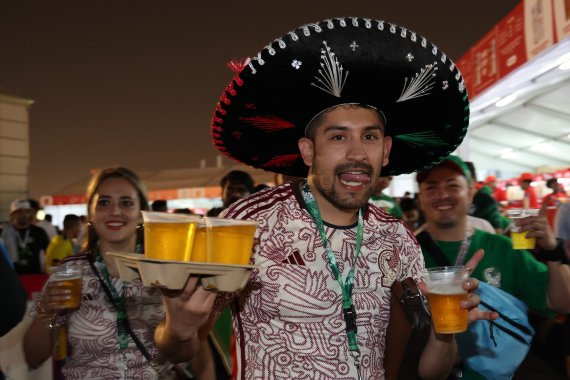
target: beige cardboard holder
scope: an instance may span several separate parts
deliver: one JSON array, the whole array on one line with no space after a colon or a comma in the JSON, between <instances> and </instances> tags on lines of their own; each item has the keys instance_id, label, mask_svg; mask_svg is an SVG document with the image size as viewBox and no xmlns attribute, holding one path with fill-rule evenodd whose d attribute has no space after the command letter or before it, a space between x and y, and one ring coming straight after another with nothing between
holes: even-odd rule
<instances>
[{"instance_id":1,"label":"beige cardboard holder","mask_svg":"<svg viewBox=\"0 0 570 380\"><path fill-rule=\"evenodd\" d=\"M108 254L115 259L121 280L132 281L140 277L144 286L151 286L177 290L182 289L191 275L200 276L202 285L206 289L215 290L223 292L234 292L242 290L245 286L250 276L253 265L239 265L174 261L151 259L145 258L143 254L109 252Z\"/></svg>"}]
</instances>

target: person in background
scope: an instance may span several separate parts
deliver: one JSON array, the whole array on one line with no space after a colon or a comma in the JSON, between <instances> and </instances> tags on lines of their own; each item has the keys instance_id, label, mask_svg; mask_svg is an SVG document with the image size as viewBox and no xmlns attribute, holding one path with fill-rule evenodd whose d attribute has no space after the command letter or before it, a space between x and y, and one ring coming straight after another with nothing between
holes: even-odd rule
<instances>
[{"instance_id":1,"label":"person in background","mask_svg":"<svg viewBox=\"0 0 570 380\"><path fill-rule=\"evenodd\" d=\"M469 184L472 188L473 197L471 202L471 206L469 210L469 215L475 218L484 219L487 223L482 222L476 219L468 218L472 230L476 228L489 231L493 230L497 233L502 233L505 228L509 225L510 221L501 214L498 203L492 196L490 187L484 186L477 190L475 186L477 180L475 167L472 162L467 161L465 164L468 168L471 178ZM489 230L489 223L492 226Z\"/></svg>"},{"instance_id":2,"label":"person in background","mask_svg":"<svg viewBox=\"0 0 570 380\"><path fill-rule=\"evenodd\" d=\"M374 183L372 194L369 200L369 202L379 208L384 210L393 216L399 219L403 219L403 213L398 202L395 198L389 196L383 193L383 190L387 188L390 184L392 180L393 176L382 176L376 181Z\"/></svg>"},{"instance_id":3,"label":"person in background","mask_svg":"<svg viewBox=\"0 0 570 380\"><path fill-rule=\"evenodd\" d=\"M222 196L223 206L218 208L214 208L208 211L207 216L218 216L219 213L228 207L234 202L251 194L254 192L254 182L251 176L246 172L238 170L231 171L222 178L220 184L222 191Z\"/></svg>"},{"instance_id":4,"label":"person in background","mask_svg":"<svg viewBox=\"0 0 570 380\"><path fill-rule=\"evenodd\" d=\"M84 243L84 238L85 238L88 227L87 225L88 221L86 216L85 215L81 215L79 216L80 222L80 230L78 236L75 241L74 248L74 252L80 252L82 247Z\"/></svg>"},{"instance_id":5,"label":"person in background","mask_svg":"<svg viewBox=\"0 0 570 380\"><path fill-rule=\"evenodd\" d=\"M266 184L262 183L257 185L254 188L253 193L256 193L265 189L271 187Z\"/></svg>"},{"instance_id":6,"label":"person in background","mask_svg":"<svg viewBox=\"0 0 570 380\"><path fill-rule=\"evenodd\" d=\"M554 316L555 312L566 313L570 311L570 268L565 262L560 254L560 248L544 217L540 216L528 217L517 223L523 231L528 231L528 237L536 237L539 248L537 252L538 257L548 260L546 264L540 262L527 250L514 250L510 239L506 236L490 234L480 230L469 232L467 228L467 214L474 191L470 172L466 164L458 156L449 156L439 164L429 169L418 172L417 179L420 189L420 202L426 218L427 229L416 237L420 243L427 268L442 266L433 253L433 243L452 264L460 265L475 255L478 250L484 249L485 255L471 276L499 288L522 300L530 308L550 317ZM479 379L482 377L473 369L467 368L463 375L463 379ZM465 253L465 257L461 259L460 252ZM462 248L465 243L469 245Z\"/></svg>"},{"instance_id":7,"label":"person in background","mask_svg":"<svg viewBox=\"0 0 570 380\"><path fill-rule=\"evenodd\" d=\"M48 282L33 309L33 320L24 337L24 351L26 360L31 368L39 367L54 351L54 336L59 336L59 329L65 325L67 330L69 346L69 356L62 369L65 378L72 379L100 378L119 379L149 378L174 379L173 365L159 355L153 341L153 330L164 315L160 289L143 287L139 278L129 283L120 279L116 262L109 256L107 252L142 252L142 219L141 210L149 210L145 186L134 172L122 167L106 169L93 176L87 187L88 229L83 252L62 261L60 265L73 264L83 268L82 289L82 300L78 310L69 311L61 301L70 300L70 290L56 286L58 282ZM148 362L153 357L153 363Z\"/></svg>"},{"instance_id":8,"label":"person in background","mask_svg":"<svg viewBox=\"0 0 570 380\"><path fill-rule=\"evenodd\" d=\"M230 308L226 307L220 314L209 335L209 343L212 347L213 354L217 377L221 379L229 378L231 371L231 353L223 349L223 347L231 347L233 343L234 339L232 332L232 320ZM222 190L222 196L223 206L220 208L214 208L208 211L207 216L216 217L224 210L240 199L246 197L255 192L253 178L246 172L237 170L233 170L224 176L220 183Z\"/></svg>"},{"instance_id":9,"label":"person in background","mask_svg":"<svg viewBox=\"0 0 570 380\"><path fill-rule=\"evenodd\" d=\"M413 231L420 227L423 223L422 218L421 211L417 203L413 198L409 197L405 197L401 199L401 200L399 205L403 213L403 219L410 229Z\"/></svg>"},{"instance_id":10,"label":"person in background","mask_svg":"<svg viewBox=\"0 0 570 380\"><path fill-rule=\"evenodd\" d=\"M570 264L570 203L567 202L559 207L556 217L555 228L556 236L561 242L564 248L565 258L566 262ZM570 314L565 315L563 341L566 376L570 379Z\"/></svg>"},{"instance_id":11,"label":"person in background","mask_svg":"<svg viewBox=\"0 0 570 380\"><path fill-rule=\"evenodd\" d=\"M507 195L506 191L498 186L497 185L497 179L494 175L490 175L486 177L485 182L484 180L485 185L489 187L495 200L500 204L505 204L503 203L508 202Z\"/></svg>"},{"instance_id":12,"label":"person in background","mask_svg":"<svg viewBox=\"0 0 570 380\"><path fill-rule=\"evenodd\" d=\"M50 241L56 236L59 234L57 227L52 224L52 215L50 214L45 214L43 220L37 220L35 224L37 226L41 228L45 231L48 236L48 238Z\"/></svg>"},{"instance_id":13,"label":"person in background","mask_svg":"<svg viewBox=\"0 0 570 380\"><path fill-rule=\"evenodd\" d=\"M299 180L301 178L293 176L279 173L276 173L274 176L274 180L275 186L278 186L286 182L295 182Z\"/></svg>"},{"instance_id":14,"label":"person in background","mask_svg":"<svg viewBox=\"0 0 570 380\"><path fill-rule=\"evenodd\" d=\"M562 203L566 203L567 199L566 193L561 183L559 183L557 178L551 178L546 181L546 187L552 190L552 192L544 196L542 200L542 205L548 207L559 207Z\"/></svg>"},{"instance_id":15,"label":"person in background","mask_svg":"<svg viewBox=\"0 0 570 380\"><path fill-rule=\"evenodd\" d=\"M526 209L527 208L537 209L539 206L538 199L534 188L531 184L533 180L533 174L526 172L520 175L519 180L519 185L524 192L522 207Z\"/></svg>"},{"instance_id":16,"label":"person in background","mask_svg":"<svg viewBox=\"0 0 570 380\"><path fill-rule=\"evenodd\" d=\"M173 213L180 214L192 215L194 214L193 210L192 210L188 208L178 208L174 210Z\"/></svg>"},{"instance_id":17,"label":"person in background","mask_svg":"<svg viewBox=\"0 0 570 380\"><path fill-rule=\"evenodd\" d=\"M152 202L151 206L151 210L153 211L160 212L168 212L167 201L165 200L159 199L161 200L156 200Z\"/></svg>"},{"instance_id":18,"label":"person in background","mask_svg":"<svg viewBox=\"0 0 570 380\"><path fill-rule=\"evenodd\" d=\"M1 237L10 255L15 268L18 274L35 274L42 273L41 258L45 251L49 243L48 237L45 231L31 223L33 219L33 210L28 200L15 200L11 203L10 212L10 222L4 226Z\"/></svg>"},{"instance_id":19,"label":"person in background","mask_svg":"<svg viewBox=\"0 0 570 380\"><path fill-rule=\"evenodd\" d=\"M26 309L27 294L18 277L8 257L0 253L0 288L2 291L2 301L4 306L0 314L0 337L4 336L22 320ZM0 379L3 380L5 377L0 367Z\"/></svg>"},{"instance_id":20,"label":"person in background","mask_svg":"<svg viewBox=\"0 0 570 380\"><path fill-rule=\"evenodd\" d=\"M79 234L81 223L80 219L77 215L69 214L64 217L63 224L63 230L61 235L58 235L53 238L47 248L46 257L46 272L50 273L52 266L57 266L59 262L67 257L72 256L77 253L76 248L76 240Z\"/></svg>"}]
</instances>

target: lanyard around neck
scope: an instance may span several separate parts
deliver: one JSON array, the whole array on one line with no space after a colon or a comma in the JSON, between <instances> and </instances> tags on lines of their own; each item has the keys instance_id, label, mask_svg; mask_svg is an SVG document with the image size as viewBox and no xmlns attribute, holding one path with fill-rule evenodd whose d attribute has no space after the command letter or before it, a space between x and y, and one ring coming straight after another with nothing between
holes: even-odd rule
<instances>
[{"instance_id":1,"label":"lanyard around neck","mask_svg":"<svg viewBox=\"0 0 570 380\"><path fill-rule=\"evenodd\" d=\"M98 251L97 256L97 261L98 267L102 275L102 279L110 293L112 298L111 300L115 307L117 312L117 327L119 346L121 350L128 348L128 342L129 332L126 308L124 298L120 295L118 293L111 280L110 275L101 254ZM126 286L123 281L123 293Z\"/></svg>"},{"instance_id":2,"label":"lanyard around neck","mask_svg":"<svg viewBox=\"0 0 570 380\"><path fill-rule=\"evenodd\" d=\"M342 276L340 272L333 252L329 244L325 233L323 221L317 204L306 181L302 184L302 192L303 198L307 206L309 213L317 226L326 252L329 265L334 276L341 288L342 292L342 304L348 340L349 351L359 351L356 334L357 330L356 325L356 314L354 306L352 302L352 292L356 267L361 247L363 232L363 222L362 209L359 210L356 243L356 249L354 265L350 270L346 278L346 282L343 282Z\"/></svg>"}]
</instances>

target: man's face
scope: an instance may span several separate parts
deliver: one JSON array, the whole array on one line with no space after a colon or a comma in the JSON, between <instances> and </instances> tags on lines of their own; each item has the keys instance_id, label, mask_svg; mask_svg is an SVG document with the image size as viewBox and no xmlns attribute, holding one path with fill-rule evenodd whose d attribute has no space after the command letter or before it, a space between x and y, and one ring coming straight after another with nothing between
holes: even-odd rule
<instances>
[{"instance_id":1,"label":"man's face","mask_svg":"<svg viewBox=\"0 0 570 380\"><path fill-rule=\"evenodd\" d=\"M427 222L441 228L453 228L466 218L472 200L473 190L464 176L449 168L445 167L440 167L431 170L430 174L420 185L419 200Z\"/></svg>"},{"instance_id":2,"label":"man's face","mask_svg":"<svg viewBox=\"0 0 570 380\"><path fill-rule=\"evenodd\" d=\"M530 187L531 181L525 180L524 180L520 182L520 187L524 190L528 189Z\"/></svg>"},{"instance_id":3,"label":"man's face","mask_svg":"<svg viewBox=\"0 0 570 380\"><path fill-rule=\"evenodd\" d=\"M18 228L25 228L29 226L32 218L32 213L33 213L32 209L18 209L11 213L11 215L12 223Z\"/></svg>"},{"instance_id":4,"label":"man's face","mask_svg":"<svg viewBox=\"0 0 570 380\"><path fill-rule=\"evenodd\" d=\"M224 207L227 207L236 201L240 199L249 195L251 195L246 185L240 182L230 181L225 184L222 190L222 196Z\"/></svg>"},{"instance_id":5,"label":"man's face","mask_svg":"<svg viewBox=\"0 0 570 380\"><path fill-rule=\"evenodd\" d=\"M413 224L411 223L416 223L419 219L419 213L417 209L411 209L413 210L403 211L403 212L405 219L408 223Z\"/></svg>"},{"instance_id":6,"label":"man's face","mask_svg":"<svg viewBox=\"0 0 570 380\"><path fill-rule=\"evenodd\" d=\"M380 194L383 190L389 186L393 177L392 176L389 176L385 177L379 177L375 182L373 188L373 194Z\"/></svg>"},{"instance_id":7,"label":"man's face","mask_svg":"<svg viewBox=\"0 0 570 380\"><path fill-rule=\"evenodd\" d=\"M388 157L391 145L391 137L384 137L384 125L375 111L365 108L340 106L326 113L320 123L314 127L314 139L305 138L299 139L299 147L305 164L309 166L309 181L329 203L338 209L344 210L361 208L366 204L372 192L372 184L379 178L381 167L388 163Z\"/></svg>"}]
</instances>

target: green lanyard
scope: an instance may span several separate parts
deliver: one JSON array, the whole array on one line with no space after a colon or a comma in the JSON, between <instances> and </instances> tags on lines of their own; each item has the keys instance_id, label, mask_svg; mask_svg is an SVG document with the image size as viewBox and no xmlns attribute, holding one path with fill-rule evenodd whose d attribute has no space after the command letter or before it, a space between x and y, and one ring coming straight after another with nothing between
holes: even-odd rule
<instances>
[{"instance_id":1,"label":"green lanyard","mask_svg":"<svg viewBox=\"0 0 570 380\"><path fill-rule=\"evenodd\" d=\"M105 283L111 294L113 303L115 306L117 313L117 326L119 346L120 350L128 349L128 343L129 333L127 325L127 313L124 298L118 294L117 290L113 285L108 271L100 253L97 253L97 263L98 268L102 274ZM127 285L123 281L123 293Z\"/></svg>"},{"instance_id":2,"label":"green lanyard","mask_svg":"<svg viewBox=\"0 0 570 380\"><path fill-rule=\"evenodd\" d=\"M348 348L353 354L357 368L359 367L358 358L360 353L357 340L356 312L352 300L352 292L354 281L355 272L362 242L363 230L363 222L362 209L359 210L356 243L355 264L350 270L346 278L346 282L343 282L334 254L328 243L324 228L323 220L313 195L306 181L304 181L302 189L303 197L309 212L318 228L326 252L329 265L335 278L341 287L342 293L342 304L348 340Z\"/></svg>"}]
</instances>

